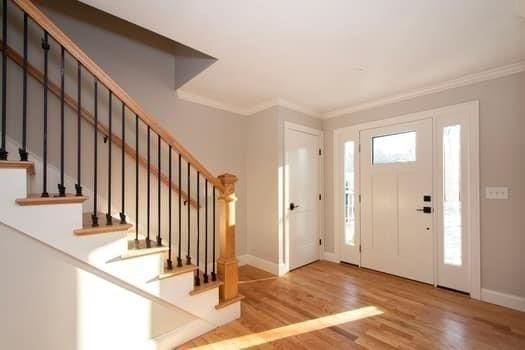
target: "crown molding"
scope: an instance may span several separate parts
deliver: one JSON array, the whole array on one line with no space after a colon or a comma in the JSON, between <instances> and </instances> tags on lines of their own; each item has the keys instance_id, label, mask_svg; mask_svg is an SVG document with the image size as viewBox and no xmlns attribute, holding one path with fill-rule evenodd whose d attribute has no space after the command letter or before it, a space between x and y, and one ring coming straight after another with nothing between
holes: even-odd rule
<instances>
[{"instance_id":1,"label":"crown molding","mask_svg":"<svg viewBox=\"0 0 525 350\"><path fill-rule=\"evenodd\" d=\"M322 114L317 111L281 98L276 98L264 101L249 108L243 108L225 103L181 90L177 90L177 96L183 100L245 116L249 116L275 106L279 106L308 115L315 118L327 119L349 114L385 105L403 101L418 97L423 96L477 83L511 75L525 71L525 61L521 61L512 64L487 70L472 74L465 75L461 77L410 91L382 98L353 105L347 107Z\"/></svg>"},{"instance_id":2,"label":"crown molding","mask_svg":"<svg viewBox=\"0 0 525 350\"><path fill-rule=\"evenodd\" d=\"M349 114L381 106L435 93L494 79L507 76L525 71L525 61L520 61L516 63L487 70L472 74L465 75L461 77L447 81L431 85L421 88L371 101L353 105L323 114L322 118L327 119Z\"/></svg>"},{"instance_id":3,"label":"crown molding","mask_svg":"<svg viewBox=\"0 0 525 350\"><path fill-rule=\"evenodd\" d=\"M235 106L226 104L216 100L211 99L198 95L186 92L186 91L179 89L177 91L177 95L180 99L209 107L226 111L245 116L249 116L272 107L277 106L283 107L317 118L321 118L321 113L292 102L279 98L271 99L245 109Z\"/></svg>"},{"instance_id":4,"label":"crown molding","mask_svg":"<svg viewBox=\"0 0 525 350\"><path fill-rule=\"evenodd\" d=\"M178 89L176 92L178 98L190 102L217 109L237 114L242 115L246 115L246 111L238 107L226 104L219 101L194 94Z\"/></svg>"},{"instance_id":5,"label":"crown molding","mask_svg":"<svg viewBox=\"0 0 525 350\"><path fill-rule=\"evenodd\" d=\"M252 115L259 112L275 106L279 106L311 116L311 117L320 118L322 117L321 113L314 110L287 100L279 98L275 98L261 103L254 106L246 110L246 115Z\"/></svg>"}]
</instances>

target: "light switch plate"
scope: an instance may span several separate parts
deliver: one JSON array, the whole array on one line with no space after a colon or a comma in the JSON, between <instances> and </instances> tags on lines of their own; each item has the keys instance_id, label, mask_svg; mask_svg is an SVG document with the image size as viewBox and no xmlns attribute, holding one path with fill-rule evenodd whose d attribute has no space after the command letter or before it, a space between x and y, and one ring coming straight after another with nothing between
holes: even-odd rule
<instances>
[{"instance_id":1,"label":"light switch plate","mask_svg":"<svg viewBox=\"0 0 525 350\"><path fill-rule=\"evenodd\" d=\"M508 187L486 187L486 199L501 199L505 200L509 198L509 192Z\"/></svg>"}]
</instances>

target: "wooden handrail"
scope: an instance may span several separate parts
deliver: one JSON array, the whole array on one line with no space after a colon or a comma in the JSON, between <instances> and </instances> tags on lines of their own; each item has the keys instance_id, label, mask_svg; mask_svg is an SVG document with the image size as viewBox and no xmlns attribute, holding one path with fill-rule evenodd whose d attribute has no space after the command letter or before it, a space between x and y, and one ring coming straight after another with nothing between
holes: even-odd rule
<instances>
[{"instance_id":1,"label":"wooden handrail","mask_svg":"<svg viewBox=\"0 0 525 350\"><path fill-rule=\"evenodd\" d=\"M122 147L122 139L113 133L110 137L108 128L99 122L98 121L97 126L98 131L103 135L110 138L113 143L120 148ZM148 169L147 160L140 156L137 159L135 149L128 144L124 142L124 149L126 154L137 161L142 167ZM188 200L188 196L186 192L178 188L176 184L172 182L170 183L169 178L160 172L161 181L167 186L171 185L171 189L182 196L183 200L187 202ZM44 82L44 74L32 65L28 63L27 66L27 73L42 85ZM13 62L23 68L23 57L9 46L6 46L6 54ZM74 111L76 112L78 107L77 101L73 97L66 93L64 94L64 103ZM81 117L88 123L93 126L95 126L94 117L88 111L81 107ZM55 96L60 97L61 89L58 85L48 80L48 88ZM159 176L159 171L154 165L150 165L150 171L153 176ZM194 199L190 199L190 204L195 208L197 208L197 203ZM3 43L0 39L0 51L3 51Z\"/></svg>"},{"instance_id":2,"label":"wooden handrail","mask_svg":"<svg viewBox=\"0 0 525 350\"><path fill-rule=\"evenodd\" d=\"M155 118L144 111L140 105L132 98L107 74L92 60L64 33L41 11L29 0L12 0L16 5L30 17L33 21L39 25L58 43L101 83L117 97L134 113L159 136L176 151L202 175L208 179L220 192L224 192L224 187L220 180L216 177L206 168L184 147L166 130L162 128Z\"/></svg>"}]
</instances>

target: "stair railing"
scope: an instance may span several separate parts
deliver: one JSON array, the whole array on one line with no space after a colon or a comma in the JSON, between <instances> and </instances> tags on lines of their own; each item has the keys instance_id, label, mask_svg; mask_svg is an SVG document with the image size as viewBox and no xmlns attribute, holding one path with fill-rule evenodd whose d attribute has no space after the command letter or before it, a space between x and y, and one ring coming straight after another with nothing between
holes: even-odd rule
<instances>
[{"instance_id":1,"label":"stair railing","mask_svg":"<svg viewBox=\"0 0 525 350\"><path fill-rule=\"evenodd\" d=\"M139 179L139 165L147 168L146 223L145 247L162 246L161 222L165 217L161 215L162 183L168 185L168 257L165 265L167 270L192 264L191 238L191 206L197 211L196 234L195 285L219 279L224 283L220 286L220 301L227 301L238 297L238 265L235 253L235 176L226 174L216 177L151 116L93 61L42 12L29 0L9 0L23 12L23 55L8 46L8 12L11 8L6 0L2 0L2 104L0 147L0 161L9 160L6 144L7 130L7 92L8 86L7 63L8 58L21 67L23 72L22 95L22 140L19 152L20 161L28 161L27 137L28 77L34 78L43 85L43 125L42 146L43 160L42 175L43 179L41 197L49 197L47 172L48 154L48 103L49 91L60 100L60 177L57 196L67 197L65 183L65 106L76 111L76 173L75 196L83 196L81 169L86 160L82 159L81 142L83 133L82 122L87 121L93 128L93 210L91 216L91 226L99 226L98 200L99 160L99 133L105 141L109 140L107 151L107 210L105 214L105 225L113 225L112 206L113 144L120 148L121 167L118 171L121 178L119 223L127 223L125 199L130 192L135 192L135 207L136 243L139 239L139 218L140 204L144 199L140 198ZM28 62L28 23L30 19L44 31L41 44L44 58L43 73ZM65 93L65 63L67 55L76 61L77 100ZM60 48L60 86L51 82L49 76L49 52L56 43ZM86 72L93 80L93 116L82 105L82 80L86 78ZM151 175L157 179L157 230L155 240L151 239ZM108 127L104 126L99 119L99 98L103 88L108 94ZM126 111L133 112L135 133L134 148L126 143ZM113 122L113 98L121 104L121 137L114 135ZM126 188L126 154L135 164L135 189ZM177 192L178 218L177 243L172 234L172 189ZM139 153L140 143L139 136L141 127L147 127L147 159L142 158ZM220 257L215 261L216 241L216 200L218 200ZM168 149L168 177L162 173L162 146ZM182 235L182 205L187 205L187 238ZM173 152L177 154L178 185L174 185L172 167ZM157 168L153 167L151 149L152 137L156 136ZM208 240L212 241L212 272L208 275ZM196 177L196 191L192 199L191 177L193 171ZM183 166L186 162L186 193L182 190ZM204 239L204 261L201 261L201 235ZM183 260L182 241L186 238L186 256ZM204 212L204 227L201 233L201 212ZM208 222L211 211L213 220L210 233ZM172 247L176 245L177 256L174 263ZM204 192L204 209L201 205L201 192ZM211 188L212 204L210 208L208 195ZM204 181L204 191L201 191L201 177ZM201 281L201 262L203 272Z\"/></svg>"}]
</instances>

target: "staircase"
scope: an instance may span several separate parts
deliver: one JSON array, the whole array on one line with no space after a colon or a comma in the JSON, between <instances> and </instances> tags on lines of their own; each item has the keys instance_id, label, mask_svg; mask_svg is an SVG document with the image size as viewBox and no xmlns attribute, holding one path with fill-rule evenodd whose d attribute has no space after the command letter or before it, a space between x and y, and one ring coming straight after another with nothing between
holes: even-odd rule
<instances>
[{"instance_id":1,"label":"staircase","mask_svg":"<svg viewBox=\"0 0 525 350\"><path fill-rule=\"evenodd\" d=\"M170 348L239 317L242 296L238 294L238 267L235 252L235 176L227 174L216 177L135 101L29 0L2 0L2 106L0 160L0 222L91 268L127 289L153 302L167 305L184 314L184 320L191 319L191 325L179 326L153 339L152 348ZM28 83L38 86L43 97L42 113L35 113L34 103ZM29 54L29 48L34 48L30 33L41 32L40 52ZM8 113L7 103L17 104L19 113ZM8 61L11 69L18 69L21 75L8 74ZM13 38L20 39L22 45L11 45ZM6 98L17 88L16 98ZM56 193L50 192L52 182L56 185ZM21 53L13 47L22 47Z\"/></svg>"}]
</instances>

